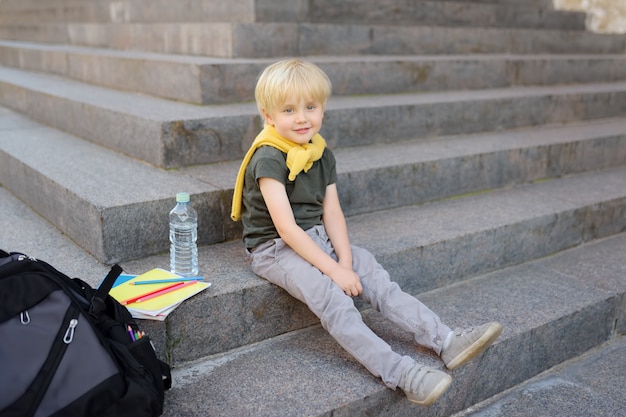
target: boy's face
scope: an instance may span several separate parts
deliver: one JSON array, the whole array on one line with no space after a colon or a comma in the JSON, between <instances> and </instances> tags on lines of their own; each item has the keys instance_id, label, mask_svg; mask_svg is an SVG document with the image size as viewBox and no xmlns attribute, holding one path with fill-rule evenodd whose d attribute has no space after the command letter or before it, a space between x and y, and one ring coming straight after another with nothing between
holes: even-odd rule
<instances>
[{"instance_id":1,"label":"boy's face","mask_svg":"<svg viewBox=\"0 0 626 417\"><path fill-rule=\"evenodd\" d=\"M279 134L286 139L301 145L308 143L313 136L318 133L321 128L324 114L324 107L322 103L308 99L298 98L292 96L287 98L283 106L269 113L263 109L263 113L267 123L274 126Z\"/></svg>"}]
</instances>

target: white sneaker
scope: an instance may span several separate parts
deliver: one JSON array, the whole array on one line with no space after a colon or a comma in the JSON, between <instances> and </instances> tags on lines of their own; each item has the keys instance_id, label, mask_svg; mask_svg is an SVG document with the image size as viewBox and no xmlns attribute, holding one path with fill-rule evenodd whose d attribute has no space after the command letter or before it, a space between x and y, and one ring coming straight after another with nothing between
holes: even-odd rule
<instances>
[{"instance_id":1,"label":"white sneaker","mask_svg":"<svg viewBox=\"0 0 626 417\"><path fill-rule=\"evenodd\" d=\"M405 393L408 399L412 402L420 405L427 406L435 402L448 388L452 381L451 376L442 371L415 363L415 365L406 369L403 373L398 385Z\"/></svg>"},{"instance_id":2,"label":"white sneaker","mask_svg":"<svg viewBox=\"0 0 626 417\"><path fill-rule=\"evenodd\" d=\"M499 336L503 330L503 326L497 322L490 322L480 326L454 330L451 339L442 352L441 357L448 369L454 369L480 354L490 346Z\"/></svg>"}]
</instances>

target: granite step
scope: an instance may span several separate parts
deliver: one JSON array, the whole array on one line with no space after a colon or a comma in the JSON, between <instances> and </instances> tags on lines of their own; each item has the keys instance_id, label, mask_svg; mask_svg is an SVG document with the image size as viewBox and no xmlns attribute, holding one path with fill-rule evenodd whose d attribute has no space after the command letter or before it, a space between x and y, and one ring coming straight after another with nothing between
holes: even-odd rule
<instances>
[{"instance_id":1,"label":"granite step","mask_svg":"<svg viewBox=\"0 0 626 417\"><path fill-rule=\"evenodd\" d=\"M621 416L626 406L626 399L622 392L623 377L626 373L626 333L618 334L607 342L583 354L549 369L526 381L506 391L453 415L452 417L526 417L530 415L544 415L552 417L589 416Z\"/></svg>"},{"instance_id":2,"label":"granite step","mask_svg":"<svg viewBox=\"0 0 626 417\"><path fill-rule=\"evenodd\" d=\"M48 0L44 2L38 1L19 1L3 0L0 4L0 25L18 22L22 24L37 24L42 22L53 23L99 23L112 22L116 23L135 22L214 22L218 21L251 22L255 20L255 6L258 1L236 0L225 2L217 0L180 0L173 2L166 0L111 0L89 1Z\"/></svg>"},{"instance_id":3,"label":"granite step","mask_svg":"<svg viewBox=\"0 0 626 417\"><path fill-rule=\"evenodd\" d=\"M352 243L370 250L407 293L416 294L455 284L468 278L550 255L586 242L626 231L626 165L617 168L568 176L557 179L495 190L426 204L400 207L349 217L348 224ZM315 324L317 319L301 304L293 301L285 292L257 277L251 272L240 240L202 247L200 253L200 270L213 285L209 290L186 302L168 317L167 326L151 328L168 359L177 364L254 343ZM169 256L163 254L121 264L125 270L135 273L157 266L166 267Z\"/></svg>"},{"instance_id":4,"label":"granite step","mask_svg":"<svg viewBox=\"0 0 626 417\"><path fill-rule=\"evenodd\" d=\"M470 27L528 28L570 30L585 30L585 13L556 11L552 5L542 7L535 4L516 3L502 4L495 3L440 1L424 1L410 2L399 0L389 0L365 2L357 0L314 0L309 5L306 18L311 22L324 23L379 24L420 25Z\"/></svg>"},{"instance_id":5,"label":"granite step","mask_svg":"<svg viewBox=\"0 0 626 417\"><path fill-rule=\"evenodd\" d=\"M52 128L46 127L2 107L0 135L2 162L0 166L2 185L11 190L30 206L100 261L109 264L165 250L168 221L162 214L169 212L175 203L174 197L183 185L193 196L195 206L204 213L221 213L223 209L220 199L223 191L207 183L196 180L179 172L162 170ZM222 218L208 216L199 227L202 243L223 240Z\"/></svg>"},{"instance_id":6,"label":"granite step","mask_svg":"<svg viewBox=\"0 0 626 417\"><path fill-rule=\"evenodd\" d=\"M306 58L318 64L328 75L333 85L333 95L337 96L403 93L541 85L626 81L626 54L578 55L482 55L419 56L345 56L311 57ZM256 78L263 68L276 60L267 58L247 59L217 58L164 54L24 42L0 41L0 61L4 66L59 75L87 83L197 104L221 104L253 100Z\"/></svg>"},{"instance_id":7,"label":"granite step","mask_svg":"<svg viewBox=\"0 0 626 417\"><path fill-rule=\"evenodd\" d=\"M107 271L106 263L120 262L128 274L168 265L166 216L183 184L201 216L200 270L214 286L180 306L165 322L143 322L162 357L174 365L175 388L167 394L165 415L408 415L450 415L490 397L626 331L623 254L626 247L626 85L621 67L626 37L582 32L579 15L552 12L548 0L421 1L421 6L410 6L391 24L375 20L375 12L363 11L351 25L331 14L309 23L308 4L326 5L329 0L287 2L275 17L276 0L226 2L183 0L170 10L171 22L159 22L166 0L99 1L88 4L109 5L110 22L53 23L53 16L37 22L0 25L0 39L64 44L15 49L5 43L0 47L0 60L19 69L0 68L0 103L23 113L0 109L0 248L28 252L96 285ZM494 319L504 322L506 332L483 357L453 373L456 383L440 403L428 410L410 406L401 393L387 389L337 346L304 306L251 272L241 245L239 226L228 220L233 183L240 158L261 125L250 95L252 71L283 55L315 55L344 90L330 102L323 133L337 154L340 193L354 244L369 248L404 288L419 297L454 327ZM138 87L109 78L119 63L145 69L141 78L165 79L182 64L188 74L180 77L182 97L148 85ZM204 81L197 73L208 65L212 71L242 71L247 90L222 102L206 98L224 91L197 86ZM437 67L423 87L407 93L406 81L379 87L351 85L354 80L378 83L375 77L411 61L419 82L423 63ZM439 367L436 357L415 347L407 336L359 303L368 323L397 349ZM463 27L499 15L503 22L514 7L525 28ZM209 4L222 8L211 22L184 21L191 8ZM410 26L401 21L411 8L430 18L429 25ZM449 14L471 4L471 13L454 22ZM482 79L478 84L466 83L456 72ZM166 100L149 95L203 104L207 107ZM62 76L28 73L22 69L51 72ZM449 86L442 89L441 78L451 78ZM26 9L36 0L20 0ZM356 75L359 65L365 73L361 80ZM1 9L16 0L1 0ZM137 55L129 49L152 52Z\"/></svg>"},{"instance_id":8,"label":"granite step","mask_svg":"<svg viewBox=\"0 0 626 417\"><path fill-rule=\"evenodd\" d=\"M317 325L193 361L176 364L174 371L174 388L166 394L165 416L220 415L262 416L353 415L404 415L417 412L426 416L450 415L503 391L551 367L603 343L616 333L626 333L624 265L622 256L626 247L626 237L623 233L590 242L558 254L475 277L429 291L415 292L421 300L434 308L444 321L453 326L464 326L487 320L499 320L506 326L503 334L487 352L467 365L452 372L454 383L449 392L434 406L423 408L410 405L399 391L390 391L350 357ZM108 269L87 254L53 226L37 215L5 189L0 188L0 223L5 232L0 235L0 248L21 251L50 262L71 276L82 277L95 285ZM366 322L399 352L411 355L428 365L441 366L437 358L428 352L416 348L406 334L383 321L376 311L363 310ZM588 193L596 194L598 190L591 182L577 180L578 192L564 189L557 198L563 201ZM216 276L228 273L232 267L216 263L214 258L209 265ZM126 269L157 265L152 258L125 265ZM198 328L223 329L219 320L198 323ZM221 290L237 277L215 282L210 291ZM234 335L256 329L241 326ZM159 338L159 326L154 326L151 336ZM207 317L219 316L220 310L207 312ZM605 191L614 187L609 181L603 181ZM475 221L478 211L471 211L470 221Z\"/></svg>"},{"instance_id":9,"label":"granite step","mask_svg":"<svg viewBox=\"0 0 626 417\"><path fill-rule=\"evenodd\" d=\"M623 53L626 49L624 36L593 33L579 30L507 28L454 27L419 25L349 24L273 22L272 23L227 22L135 23L69 23L9 24L0 26L0 39L75 45L128 50L235 58L254 58L284 56L336 55L355 55L360 54L387 55L505 53L520 54L554 53L571 54Z\"/></svg>"},{"instance_id":10,"label":"granite step","mask_svg":"<svg viewBox=\"0 0 626 417\"><path fill-rule=\"evenodd\" d=\"M165 416L232 415L279 416L336 415L405 415L418 412L426 416L449 415L496 394L542 371L603 343L614 333L626 333L624 264L622 255L626 249L626 235L622 234L590 242L550 257L494 272L435 290L419 293L419 298L437 311L446 322L453 326L462 326L493 319L503 321L505 330L494 346L480 357L452 373L454 382L449 392L435 405L429 408L410 406L401 393L389 390L344 352L318 325L272 338L261 342L177 365L173 368L174 388L166 394ZM5 189L0 187L0 224L5 232L0 235L0 248L21 251L50 262L69 275L85 278L96 284L109 269L87 254L53 226L37 215ZM405 333L384 322L376 312L364 310L365 320L398 351L408 354L427 364L440 367L441 363L432 354L416 348ZM569 389L563 401L575 401Z\"/></svg>"},{"instance_id":11,"label":"granite step","mask_svg":"<svg viewBox=\"0 0 626 417\"><path fill-rule=\"evenodd\" d=\"M410 2L394 0L376 1L355 1L319 0L308 2L288 2L277 7L276 3L269 0L222 2L215 0L187 0L174 3L166 0L126 0L124 1L73 2L67 1L29 2L14 3L3 1L0 5L0 25L15 23L25 24L52 23L95 23L218 22L287 22L409 24L421 24L451 26L545 28L572 30L585 30L585 13L555 11L551 4L538 4L510 3L506 4L459 1L428 1Z\"/></svg>"},{"instance_id":12,"label":"granite step","mask_svg":"<svg viewBox=\"0 0 626 417\"><path fill-rule=\"evenodd\" d=\"M427 408L418 407L408 402L400 390L392 391L342 350L319 325L181 365L173 369L174 385L167 395L164 416L341 416L365 415L392 416L404 415L437 416L450 415L513 387L545 370L603 344L615 334L616 321L623 326L626 288L624 279L623 254L626 249L626 235L622 234L607 239L589 243L548 258L497 271L432 291L420 293L418 297L437 312L445 322L461 327L489 320L499 320L505 326L502 335L485 353L452 373L453 385L437 403ZM398 352L412 356L424 364L442 368L441 362L431 353L415 346L410 336L383 319L378 312L367 310L364 314L365 321ZM216 330L220 325L204 324Z\"/></svg>"},{"instance_id":13,"label":"granite step","mask_svg":"<svg viewBox=\"0 0 626 417\"><path fill-rule=\"evenodd\" d=\"M455 2L476 3L480 3L508 5L518 5L522 4L527 5L532 5L536 7L541 7L546 8L553 7L553 0L440 0L443 2L451 1ZM423 0L415 0L419 2Z\"/></svg>"},{"instance_id":14,"label":"granite step","mask_svg":"<svg viewBox=\"0 0 626 417\"><path fill-rule=\"evenodd\" d=\"M165 171L30 120L7 109L2 110L0 135L1 176L3 184L101 261L108 263L137 258L167 250L167 221L157 213L166 213L182 183L191 194L197 209L208 214L200 224L200 242L204 244L239 238L241 229L229 219L232 190L240 160L194 166L186 169ZM341 196L346 214L352 214L439 199L455 195L589 170L606 168L623 163L626 150L625 120L617 119L505 132L454 136L351 148L336 148ZM128 237L118 231L129 230Z\"/></svg>"},{"instance_id":15,"label":"granite step","mask_svg":"<svg viewBox=\"0 0 626 417\"><path fill-rule=\"evenodd\" d=\"M626 399L622 393L622 384L626 370L626 333L616 335L607 342L583 354L549 369L526 381L506 391L455 414L450 417L526 417L530 415L544 415L552 417L591 416L623 416Z\"/></svg>"},{"instance_id":16,"label":"granite step","mask_svg":"<svg viewBox=\"0 0 626 417\"><path fill-rule=\"evenodd\" d=\"M108 3L100 2L53 2L37 2L34 4L21 2L17 4L3 1L0 4L0 25L15 24L37 24L42 22L53 23L80 22L107 22L111 21L111 10Z\"/></svg>"},{"instance_id":17,"label":"granite step","mask_svg":"<svg viewBox=\"0 0 626 417\"><path fill-rule=\"evenodd\" d=\"M242 103L200 106L160 99L134 93L116 91L59 77L0 67L0 104L22 112L32 119L163 168L170 168L240 159L262 126L254 103ZM539 125L565 123L626 115L626 82L578 85L516 87L470 91L454 91L366 96L332 97L328 104L322 133L332 147L351 147L454 134L493 131Z\"/></svg>"}]
</instances>

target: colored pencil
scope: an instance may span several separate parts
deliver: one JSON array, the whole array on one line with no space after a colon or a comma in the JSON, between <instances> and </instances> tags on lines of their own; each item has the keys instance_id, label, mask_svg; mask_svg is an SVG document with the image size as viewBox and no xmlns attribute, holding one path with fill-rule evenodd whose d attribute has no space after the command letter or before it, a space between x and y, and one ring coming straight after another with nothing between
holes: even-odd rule
<instances>
[{"instance_id":1,"label":"colored pencil","mask_svg":"<svg viewBox=\"0 0 626 417\"><path fill-rule=\"evenodd\" d=\"M195 280L203 280L203 276L196 276L198 277L176 278L158 279L154 280L134 281L130 282L131 285L138 285L155 284L166 283L183 282Z\"/></svg>"},{"instance_id":2,"label":"colored pencil","mask_svg":"<svg viewBox=\"0 0 626 417\"><path fill-rule=\"evenodd\" d=\"M181 285L182 283L178 282L180 283L174 283L170 285L157 289L148 292L122 301L121 300L120 304L125 305L133 303L140 299L162 291L165 290Z\"/></svg>"},{"instance_id":3,"label":"colored pencil","mask_svg":"<svg viewBox=\"0 0 626 417\"><path fill-rule=\"evenodd\" d=\"M183 288L197 283L197 280L188 281L179 283L172 286L169 286L159 291L157 291L139 298L134 302L137 303L143 302L148 300Z\"/></svg>"}]
</instances>

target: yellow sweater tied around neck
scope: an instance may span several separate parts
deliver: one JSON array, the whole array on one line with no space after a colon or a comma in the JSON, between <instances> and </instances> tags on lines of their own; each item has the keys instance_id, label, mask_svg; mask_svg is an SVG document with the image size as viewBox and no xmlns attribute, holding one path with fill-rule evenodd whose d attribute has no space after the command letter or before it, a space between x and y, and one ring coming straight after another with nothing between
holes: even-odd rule
<instances>
[{"instance_id":1,"label":"yellow sweater tied around neck","mask_svg":"<svg viewBox=\"0 0 626 417\"><path fill-rule=\"evenodd\" d=\"M242 199L245 171L254 153L259 147L267 145L272 146L287 154L286 164L289 170L289 180L293 181L300 172L306 172L312 167L313 163L321 158L326 147L326 142L320 134L314 135L310 142L304 145L300 145L286 139L279 135L273 125L266 125L255 139L244 157L238 173L234 190L232 203L231 218L235 221L241 220L241 213Z\"/></svg>"}]
</instances>

